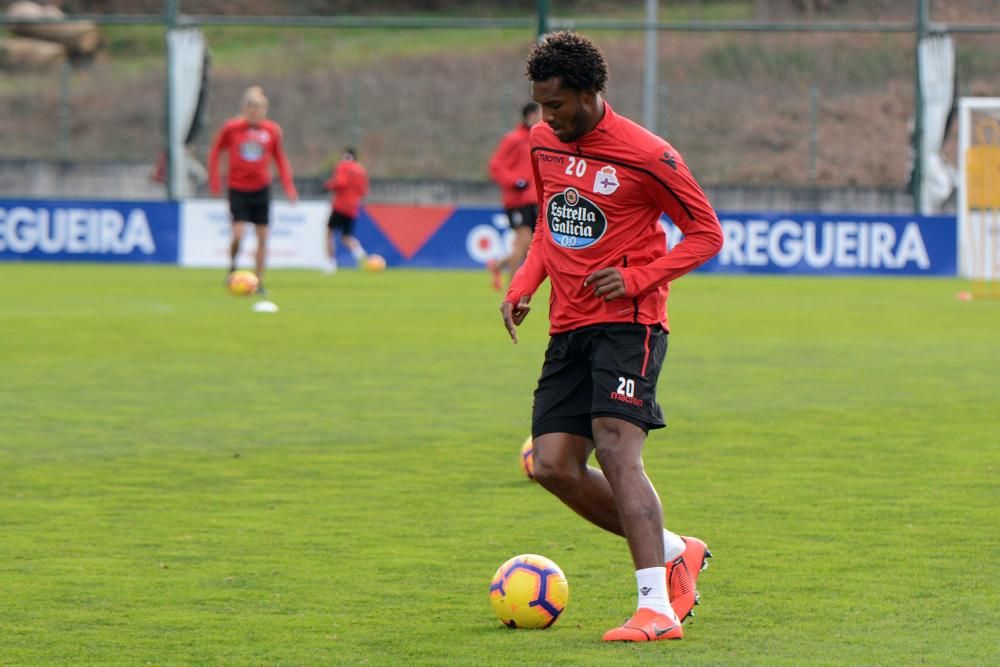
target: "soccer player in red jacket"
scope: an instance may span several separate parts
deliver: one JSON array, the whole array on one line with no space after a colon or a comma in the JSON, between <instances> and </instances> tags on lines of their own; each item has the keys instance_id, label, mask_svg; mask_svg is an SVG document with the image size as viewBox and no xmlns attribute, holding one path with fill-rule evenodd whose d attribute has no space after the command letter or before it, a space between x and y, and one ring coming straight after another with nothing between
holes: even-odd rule
<instances>
[{"instance_id":1,"label":"soccer player in red jacket","mask_svg":"<svg viewBox=\"0 0 1000 667\"><path fill-rule=\"evenodd\" d=\"M228 194L232 223L232 231L230 272L235 271L241 240L247 224L254 224L257 246L255 259L259 293L266 293L263 284L267 250L270 202L271 160L275 163L286 194L291 202L296 203L298 196L292 178L292 171L283 147L282 130L276 122L267 119L268 100L259 86L252 86L245 91L241 103L242 113L226 122L219 131L209 153L208 165L211 193L218 195L221 191L220 158L224 153L228 159Z\"/></svg>"},{"instance_id":2,"label":"soccer player in red jacket","mask_svg":"<svg viewBox=\"0 0 1000 667\"><path fill-rule=\"evenodd\" d=\"M325 272L333 274L337 269L335 234L339 231L343 242L359 265L363 262L367 255L360 242L354 234L354 225L360 210L362 200L368 193L369 181L366 169L358 162L356 149L349 147L344 149L344 153L324 187L332 193L331 212L328 220L327 247L329 262Z\"/></svg>"},{"instance_id":3,"label":"soccer player in red jacket","mask_svg":"<svg viewBox=\"0 0 1000 667\"><path fill-rule=\"evenodd\" d=\"M542 120L530 132L538 197L543 210L525 262L514 278L501 308L504 325L516 344L518 327L530 310L529 299L546 276L550 282L550 340L533 402L534 478L584 519L627 539L636 572L638 601L636 613L623 625L604 634L606 641L644 641L682 638L682 622L697 601L696 578L710 555L704 542L665 530L661 502L644 469L641 455L648 431L666 425L656 398L657 379L666 353L668 330L666 303L670 282L706 262L722 248L723 236L716 214L678 152L670 144L617 113L603 98L608 70L603 54L587 37L567 32L552 33L533 48L526 66L534 100L542 106ZM684 239L669 252L660 219L663 212L684 232ZM600 470L586 464L595 451Z\"/></svg>"},{"instance_id":4,"label":"soccer player in red jacket","mask_svg":"<svg viewBox=\"0 0 1000 667\"><path fill-rule=\"evenodd\" d=\"M531 102L522 107L521 124L503 136L489 162L489 174L501 191L502 202L514 236L512 251L510 255L499 261L490 261L489 267L493 274L493 284L496 289L502 289L502 273L505 268L512 275L523 262L533 234L538 213L538 203L534 182L529 135L530 128L541 119L538 103Z\"/></svg>"}]
</instances>

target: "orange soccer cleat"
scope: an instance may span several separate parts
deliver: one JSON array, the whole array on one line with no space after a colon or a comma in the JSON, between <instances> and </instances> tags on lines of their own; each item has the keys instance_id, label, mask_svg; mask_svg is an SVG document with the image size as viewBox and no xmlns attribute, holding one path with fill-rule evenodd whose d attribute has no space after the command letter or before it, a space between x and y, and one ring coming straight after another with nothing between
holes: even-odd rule
<instances>
[{"instance_id":1,"label":"orange soccer cleat","mask_svg":"<svg viewBox=\"0 0 1000 667\"><path fill-rule=\"evenodd\" d=\"M686 545L683 554L670 562L666 563L666 578L670 603L681 622L694 615L692 610L700 601L700 597L696 589L697 579L700 571L708 567L707 559L712 556L705 543L697 538L681 536Z\"/></svg>"},{"instance_id":2,"label":"orange soccer cleat","mask_svg":"<svg viewBox=\"0 0 1000 667\"><path fill-rule=\"evenodd\" d=\"M631 618L620 627L607 631L603 637L603 641L618 641L641 642L683 638L683 630L680 622L649 608L644 607L637 610Z\"/></svg>"}]
</instances>

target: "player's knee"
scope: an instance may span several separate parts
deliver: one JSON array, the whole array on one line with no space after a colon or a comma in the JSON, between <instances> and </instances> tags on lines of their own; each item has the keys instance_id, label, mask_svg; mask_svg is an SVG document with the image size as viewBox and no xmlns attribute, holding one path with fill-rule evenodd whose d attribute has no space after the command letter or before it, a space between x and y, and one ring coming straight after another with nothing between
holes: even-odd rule
<instances>
[{"instance_id":1,"label":"player's knee","mask_svg":"<svg viewBox=\"0 0 1000 667\"><path fill-rule=\"evenodd\" d=\"M628 448L620 446L620 442L612 440L597 448L595 454L602 470L609 479L624 479L637 476L644 472L641 459Z\"/></svg>"},{"instance_id":2,"label":"player's knee","mask_svg":"<svg viewBox=\"0 0 1000 667\"><path fill-rule=\"evenodd\" d=\"M567 465L563 462L548 460L537 456L534 461L533 475L536 481L548 490L558 495L573 488L579 479L579 472L576 467Z\"/></svg>"},{"instance_id":3,"label":"player's knee","mask_svg":"<svg viewBox=\"0 0 1000 667\"><path fill-rule=\"evenodd\" d=\"M615 477L623 471L625 467L621 457L614 452L604 449L599 449L595 451L595 457L603 472L610 478Z\"/></svg>"}]
</instances>

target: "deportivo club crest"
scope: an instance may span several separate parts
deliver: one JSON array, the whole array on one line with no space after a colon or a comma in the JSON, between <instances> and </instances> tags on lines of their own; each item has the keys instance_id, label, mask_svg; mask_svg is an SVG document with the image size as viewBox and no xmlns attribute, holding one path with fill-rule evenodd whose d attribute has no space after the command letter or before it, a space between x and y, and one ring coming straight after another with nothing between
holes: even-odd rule
<instances>
[{"instance_id":1,"label":"deportivo club crest","mask_svg":"<svg viewBox=\"0 0 1000 667\"><path fill-rule=\"evenodd\" d=\"M605 166L596 173L593 189L595 193L606 195L610 195L616 191L620 185L616 175L616 169L611 166Z\"/></svg>"},{"instance_id":2,"label":"deportivo club crest","mask_svg":"<svg viewBox=\"0 0 1000 667\"><path fill-rule=\"evenodd\" d=\"M581 249L592 245L603 236L607 228L606 216L598 206L582 195L574 188L568 188L550 199L546 208L546 219L553 241L559 246L570 249Z\"/></svg>"}]
</instances>

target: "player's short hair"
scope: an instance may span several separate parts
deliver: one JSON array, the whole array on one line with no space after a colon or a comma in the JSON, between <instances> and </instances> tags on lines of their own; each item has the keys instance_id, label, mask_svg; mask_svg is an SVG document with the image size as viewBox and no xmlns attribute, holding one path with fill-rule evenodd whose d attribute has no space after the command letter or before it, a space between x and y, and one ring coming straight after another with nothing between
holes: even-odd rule
<instances>
[{"instance_id":1,"label":"player's short hair","mask_svg":"<svg viewBox=\"0 0 1000 667\"><path fill-rule=\"evenodd\" d=\"M353 160L357 158L357 149L351 146L343 148L343 154L349 154Z\"/></svg>"},{"instance_id":2,"label":"player's short hair","mask_svg":"<svg viewBox=\"0 0 1000 667\"><path fill-rule=\"evenodd\" d=\"M245 107L250 104L253 104L266 107L268 103L268 99L264 93L262 87L255 85L247 88L241 97L241 108Z\"/></svg>"},{"instance_id":3,"label":"player's short hair","mask_svg":"<svg viewBox=\"0 0 1000 667\"><path fill-rule=\"evenodd\" d=\"M600 93L605 90L608 74L607 63L602 53L592 40L582 35L566 31L547 34L541 41L533 46L527 62L527 77L534 82L545 81L557 77L561 80L562 86L573 90Z\"/></svg>"},{"instance_id":4,"label":"player's short hair","mask_svg":"<svg viewBox=\"0 0 1000 667\"><path fill-rule=\"evenodd\" d=\"M540 107L539 103L533 102L529 102L522 107L521 114L523 120L527 120L528 116L539 111Z\"/></svg>"}]
</instances>

